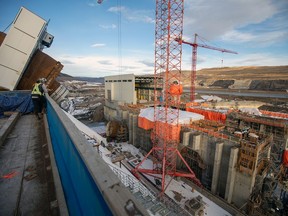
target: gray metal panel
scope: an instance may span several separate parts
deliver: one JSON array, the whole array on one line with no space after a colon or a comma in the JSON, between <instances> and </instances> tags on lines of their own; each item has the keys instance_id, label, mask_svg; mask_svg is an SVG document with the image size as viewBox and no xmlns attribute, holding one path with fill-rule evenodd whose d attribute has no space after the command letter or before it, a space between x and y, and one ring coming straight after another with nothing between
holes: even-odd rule
<instances>
[{"instance_id":1,"label":"gray metal panel","mask_svg":"<svg viewBox=\"0 0 288 216\"><path fill-rule=\"evenodd\" d=\"M38 45L39 40L42 34L46 27L47 23L45 20L34 14L28 10L22 7L18 13L13 23L0 48L0 76L6 79L0 79L0 86L6 89L13 90L16 86L24 71L29 62L30 59Z\"/></svg>"}]
</instances>

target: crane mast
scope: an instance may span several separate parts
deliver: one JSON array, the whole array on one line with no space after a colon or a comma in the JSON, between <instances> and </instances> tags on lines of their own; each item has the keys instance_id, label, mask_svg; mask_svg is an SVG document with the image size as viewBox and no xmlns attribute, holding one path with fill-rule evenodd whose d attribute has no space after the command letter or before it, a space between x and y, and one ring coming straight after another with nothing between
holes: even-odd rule
<instances>
[{"instance_id":1,"label":"crane mast","mask_svg":"<svg viewBox=\"0 0 288 216\"><path fill-rule=\"evenodd\" d=\"M166 184L166 177L169 176L173 177L177 176L182 177L190 177L197 185L202 186L200 181L196 178L195 174L181 155L178 149L180 139L179 110L181 94L176 95L171 93L171 88L174 84L176 80L179 85L181 81L182 43L177 42L176 38L182 38L183 30L183 22L184 0L156 0L156 8L155 43L155 50L154 83L154 124L153 131L151 134L151 138L153 146L149 152L135 168L133 172L137 177L139 172L145 174L154 176L157 179L161 179L161 190L163 195L170 182ZM189 172L178 172L176 168L177 158L179 157L186 167ZM153 156L153 168L146 168L142 166L149 156ZM157 94L161 94L163 101L162 105L159 109L159 102L157 99ZM96 1L100 4L104 1L103 0ZM159 93L158 89L162 89L161 93Z\"/></svg>"},{"instance_id":2,"label":"crane mast","mask_svg":"<svg viewBox=\"0 0 288 216\"><path fill-rule=\"evenodd\" d=\"M160 108L156 96L154 102L154 128L151 136L153 145L153 147L140 163L135 167L134 171L135 175L139 172L161 179L162 195L170 183L166 183L166 176L179 176L192 178L192 180L200 186L201 184L190 167L181 155L178 149L180 138L179 111L180 99L181 95L173 95L170 90L174 82L176 81L180 84L181 77L182 44L177 42L175 38L182 38L183 28L183 22L184 0L156 0L156 14L155 37L155 56L154 79L154 96L158 93L157 89L162 89L163 103ZM178 172L176 168L177 157L179 157L186 167L189 172ZM142 165L149 156L153 156L153 168L146 169Z\"/></svg>"}]
</instances>

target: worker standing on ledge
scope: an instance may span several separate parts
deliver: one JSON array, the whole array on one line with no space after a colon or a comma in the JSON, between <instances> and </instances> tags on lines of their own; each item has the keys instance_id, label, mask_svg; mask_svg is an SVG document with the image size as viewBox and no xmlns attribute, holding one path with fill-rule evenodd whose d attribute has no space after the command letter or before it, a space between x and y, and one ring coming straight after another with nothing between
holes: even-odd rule
<instances>
[{"instance_id":1,"label":"worker standing on ledge","mask_svg":"<svg viewBox=\"0 0 288 216\"><path fill-rule=\"evenodd\" d=\"M47 79L45 78L41 78L40 81L42 85L41 86L43 90L42 97L41 95L42 107L42 113L46 113L47 103L46 97L45 94L48 93L48 89L50 91L46 86Z\"/></svg>"},{"instance_id":2,"label":"worker standing on ledge","mask_svg":"<svg viewBox=\"0 0 288 216\"><path fill-rule=\"evenodd\" d=\"M180 102L180 98L182 93L183 93L183 87L176 79L171 85L169 91L170 95L174 98L174 102L178 102L176 103Z\"/></svg>"},{"instance_id":3,"label":"worker standing on ledge","mask_svg":"<svg viewBox=\"0 0 288 216\"><path fill-rule=\"evenodd\" d=\"M33 88L31 94L32 99L34 107L34 112L37 118L40 119L41 119L41 115L42 111L45 106L46 102L45 93L47 93L47 90L45 84L44 84L46 79L44 78L40 79L38 79L36 83L33 86Z\"/></svg>"}]
</instances>

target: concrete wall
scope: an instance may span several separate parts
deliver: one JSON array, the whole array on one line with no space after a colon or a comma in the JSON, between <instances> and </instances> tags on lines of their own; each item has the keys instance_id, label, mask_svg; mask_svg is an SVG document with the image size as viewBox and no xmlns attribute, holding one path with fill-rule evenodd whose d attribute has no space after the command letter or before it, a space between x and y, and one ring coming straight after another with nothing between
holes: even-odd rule
<instances>
[{"instance_id":1,"label":"concrete wall","mask_svg":"<svg viewBox=\"0 0 288 216\"><path fill-rule=\"evenodd\" d=\"M140 148L147 152L149 152L153 146L153 145L151 141L151 133L150 129L149 131L139 128L137 130L137 141L136 141Z\"/></svg>"},{"instance_id":2,"label":"concrete wall","mask_svg":"<svg viewBox=\"0 0 288 216\"><path fill-rule=\"evenodd\" d=\"M236 144L228 140L223 140L224 145L221 157L221 171L219 175L220 182L219 180L218 185L218 195L223 198L225 198L226 189L228 176L229 176L229 163L230 159L231 151L235 146Z\"/></svg>"},{"instance_id":3,"label":"concrete wall","mask_svg":"<svg viewBox=\"0 0 288 216\"><path fill-rule=\"evenodd\" d=\"M220 143L215 143L216 146L214 160L213 169L213 173L211 189L212 193L217 194L218 192L218 186L220 171L222 169L221 164L222 155L223 151L223 147L224 143L222 142ZM221 180L222 182L222 179Z\"/></svg>"},{"instance_id":4,"label":"concrete wall","mask_svg":"<svg viewBox=\"0 0 288 216\"><path fill-rule=\"evenodd\" d=\"M212 142L210 137L204 134L201 138L201 146L200 155L202 158L206 166L206 168L207 169L203 170L202 177L202 184L209 189L211 189L212 180L213 174L214 161L215 153L215 141Z\"/></svg>"},{"instance_id":5,"label":"concrete wall","mask_svg":"<svg viewBox=\"0 0 288 216\"><path fill-rule=\"evenodd\" d=\"M239 208L246 203L249 196L252 191L251 184L251 176L247 175L249 174L237 172L235 177L235 181L232 198L232 203L233 203Z\"/></svg>"},{"instance_id":6,"label":"concrete wall","mask_svg":"<svg viewBox=\"0 0 288 216\"><path fill-rule=\"evenodd\" d=\"M106 106L104 106L104 116L107 121L113 120L117 119L117 110Z\"/></svg>"},{"instance_id":7,"label":"concrete wall","mask_svg":"<svg viewBox=\"0 0 288 216\"><path fill-rule=\"evenodd\" d=\"M229 204L230 203L231 203L234 190L235 182L236 173L237 173L236 165L238 157L239 148L235 147L234 146L231 150L231 152L229 160L229 167L226 186L225 194L225 198Z\"/></svg>"},{"instance_id":8,"label":"concrete wall","mask_svg":"<svg viewBox=\"0 0 288 216\"><path fill-rule=\"evenodd\" d=\"M209 136L206 134L201 134L200 136L198 132L184 132L183 135L183 142L185 141L184 137L189 137L189 144L194 150L198 152L206 165L206 169L203 170L201 180L203 185L212 191L216 195L225 199L229 196L226 193L226 189L229 192L234 193L234 181L232 186L226 181L236 179L236 166L229 167L230 163L230 159L232 150L236 148L237 144L229 140L224 140ZM237 155L234 154L234 166L235 164L237 160ZM246 184L251 185L250 179L246 179ZM232 167L234 174L233 179L230 174ZM231 194L229 198L233 201ZM245 199L247 200L247 195L244 195ZM239 199L236 195L234 199Z\"/></svg>"}]
</instances>

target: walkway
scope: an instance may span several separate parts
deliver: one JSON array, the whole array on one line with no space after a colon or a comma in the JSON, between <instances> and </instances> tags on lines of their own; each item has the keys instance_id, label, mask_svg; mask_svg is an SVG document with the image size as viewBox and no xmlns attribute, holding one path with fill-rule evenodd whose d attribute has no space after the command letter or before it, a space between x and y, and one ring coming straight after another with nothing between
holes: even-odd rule
<instances>
[{"instance_id":1,"label":"walkway","mask_svg":"<svg viewBox=\"0 0 288 216\"><path fill-rule=\"evenodd\" d=\"M16 124L3 143L0 149L0 207L0 215L59 215L59 211L58 207L50 163L48 148L45 132L43 119L39 120L33 115L24 115L17 120ZM4 122L1 118L0 125L0 130L2 127Z\"/></svg>"}]
</instances>

